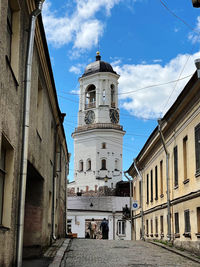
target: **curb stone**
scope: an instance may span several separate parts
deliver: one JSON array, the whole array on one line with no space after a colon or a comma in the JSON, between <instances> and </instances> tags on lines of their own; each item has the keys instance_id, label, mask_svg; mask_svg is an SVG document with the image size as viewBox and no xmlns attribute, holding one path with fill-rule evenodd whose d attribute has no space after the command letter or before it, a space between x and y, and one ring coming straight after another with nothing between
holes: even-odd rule
<instances>
[{"instance_id":1,"label":"curb stone","mask_svg":"<svg viewBox=\"0 0 200 267\"><path fill-rule=\"evenodd\" d=\"M163 248L176 254L184 257L192 261L196 262L200 264L200 259L199 259L196 257L191 255L187 252L184 252L179 250L174 247L169 247L161 243L156 242L152 241L146 241L148 242L155 245Z\"/></svg>"},{"instance_id":2,"label":"curb stone","mask_svg":"<svg viewBox=\"0 0 200 267\"><path fill-rule=\"evenodd\" d=\"M65 252L67 250L70 240L71 239L66 239L63 243L59 250L57 251L56 256L55 255L53 262L48 266L51 267L59 267L60 265Z\"/></svg>"}]
</instances>

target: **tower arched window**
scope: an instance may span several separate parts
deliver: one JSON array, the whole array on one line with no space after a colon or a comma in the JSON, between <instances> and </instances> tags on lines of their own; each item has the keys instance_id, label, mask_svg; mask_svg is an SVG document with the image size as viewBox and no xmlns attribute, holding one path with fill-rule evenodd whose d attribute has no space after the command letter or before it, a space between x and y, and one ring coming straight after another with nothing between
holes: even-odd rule
<instances>
[{"instance_id":1,"label":"tower arched window","mask_svg":"<svg viewBox=\"0 0 200 267\"><path fill-rule=\"evenodd\" d=\"M79 163L79 171L83 171L83 160L80 160Z\"/></svg>"},{"instance_id":2,"label":"tower arched window","mask_svg":"<svg viewBox=\"0 0 200 267\"><path fill-rule=\"evenodd\" d=\"M85 109L92 108L96 107L96 87L92 84L93 85L89 85L85 92Z\"/></svg>"},{"instance_id":3,"label":"tower arched window","mask_svg":"<svg viewBox=\"0 0 200 267\"><path fill-rule=\"evenodd\" d=\"M88 159L86 165L87 171L90 170L91 170L91 159Z\"/></svg>"},{"instance_id":4,"label":"tower arched window","mask_svg":"<svg viewBox=\"0 0 200 267\"><path fill-rule=\"evenodd\" d=\"M103 105L105 105L106 101L106 93L104 88L103 93Z\"/></svg>"},{"instance_id":5,"label":"tower arched window","mask_svg":"<svg viewBox=\"0 0 200 267\"><path fill-rule=\"evenodd\" d=\"M119 169L119 160L117 159L115 159L115 171L118 171Z\"/></svg>"},{"instance_id":6,"label":"tower arched window","mask_svg":"<svg viewBox=\"0 0 200 267\"><path fill-rule=\"evenodd\" d=\"M111 85L111 107L114 108L115 108L115 87L112 83Z\"/></svg>"},{"instance_id":7,"label":"tower arched window","mask_svg":"<svg viewBox=\"0 0 200 267\"><path fill-rule=\"evenodd\" d=\"M107 170L106 167L106 159L102 159L101 162L101 170Z\"/></svg>"}]
</instances>

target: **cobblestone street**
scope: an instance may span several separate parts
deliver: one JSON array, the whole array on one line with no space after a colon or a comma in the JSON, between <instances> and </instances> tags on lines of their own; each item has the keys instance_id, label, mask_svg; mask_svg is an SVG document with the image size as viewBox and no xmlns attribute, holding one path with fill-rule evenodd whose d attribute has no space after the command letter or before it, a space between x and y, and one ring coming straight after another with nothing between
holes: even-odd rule
<instances>
[{"instance_id":1,"label":"cobblestone street","mask_svg":"<svg viewBox=\"0 0 200 267\"><path fill-rule=\"evenodd\" d=\"M167 250L149 243L141 241L119 241L97 240L78 239L74 239L71 244L68 250L65 254L64 258L61 264L61 267L92 267L115 266L115 267L119 266L126 267L124 266L141 267L151 267L156 266L163 267L167 266L168 267L196 267L200 265L188 259L171 252Z\"/></svg>"}]
</instances>

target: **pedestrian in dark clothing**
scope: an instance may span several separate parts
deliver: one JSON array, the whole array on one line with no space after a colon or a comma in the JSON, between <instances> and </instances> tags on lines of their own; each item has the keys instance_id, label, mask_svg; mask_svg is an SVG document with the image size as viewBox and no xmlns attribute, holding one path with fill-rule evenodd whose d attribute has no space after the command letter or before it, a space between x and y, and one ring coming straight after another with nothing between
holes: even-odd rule
<instances>
[{"instance_id":1,"label":"pedestrian in dark clothing","mask_svg":"<svg viewBox=\"0 0 200 267\"><path fill-rule=\"evenodd\" d=\"M109 230L108 223L105 217L101 223L100 228L100 229L102 232L102 238L104 239L108 239L108 234Z\"/></svg>"}]
</instances>

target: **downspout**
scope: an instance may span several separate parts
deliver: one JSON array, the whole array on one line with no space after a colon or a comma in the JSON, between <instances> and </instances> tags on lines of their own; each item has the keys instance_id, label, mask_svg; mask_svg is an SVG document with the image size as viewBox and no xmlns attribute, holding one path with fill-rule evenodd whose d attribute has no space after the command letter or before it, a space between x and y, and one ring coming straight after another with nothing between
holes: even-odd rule
<instances>
[{"instance_id":1,"label":"downspout","mask_svg":"<svg viewBox=\"0 0 200 267\"><path fill-rule=\"evenodd\" d=\"M131 227L131 240L133 240L133 223L132 208L132 201L133 195L132 184L132 180L125 174L128 172L124 172L124 176L126 177L129 182L130 188L130 213Z\"/></svg>"},{"instance_id":2,"label":"downspout","mask_svg":"<svg viewBox=\"0 0 200 267\"><path fill-rule=\"evenodd\" d=\"M134 166L137 173L139 177L139 179L141 182L141 194L140 198L141 204L141 218L142 234L142 240L144 240L144 218L143 203L143 181L142 176L140 172L137 167L135 158L134 161Z\"/></svg>"},{"instance_id":3,"label":"downspout","mask_svg":"<svg viewBox=\"0 0 200 267\"><path fill-rule=\"evenodd\" d=\"M158 130L160 134L161 139L164 149L166 156L166 176L167 192L167 206L168 214L167 218L168 230L168 241L170 241L172 240L171 235L171 220L170 216L171 218L170 205L170 199L169 182L169 154L167 149L166 146L163 134L161 130L161 120L158 120Z\"/></svg>"},{"instance_id":4,"label":"downspout","mask_svg":"<svg viewBox=\"0 0 200 267\"><path fill-rule=\"evenodd\" d=\"M55 217L56 201L56 190L57 168L57 134L58 126L57 124L54 133L54 159L53 176L53 188L52 205L52 231L51 236L52 240L56 240L55 229Z\"/></svg>"},{"instance_id":5,"label":"downspout","mask_svg":"<svg viewBox=\"0 0 200 267\"><path fill-rule=\"evenodd\" d=\"M28 153L29 129L30 109L30 105L31 83L31 77L32 65L33 51L35 31L36 20L38 16L42 10L43 1L37 1L36 8L31 14L30 19L28 42L26 62L25 71L25 89L23 118L22 141L22 149L21 166L20 181L19 204L19 213L17 231L17 246L16 250L17 258L17 267L21 267L22 265L23 242L24 226L25 201L26 189L27 171Z\"/></svg>"}]
</instances>

